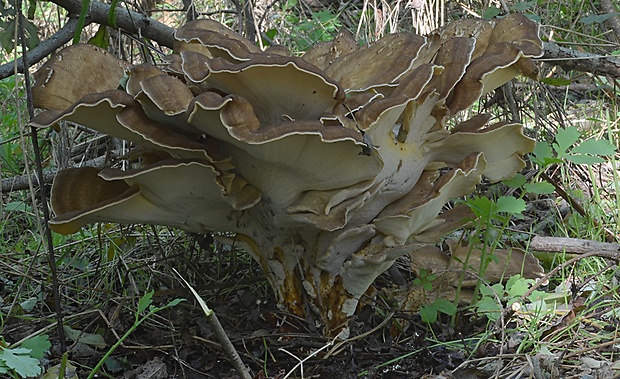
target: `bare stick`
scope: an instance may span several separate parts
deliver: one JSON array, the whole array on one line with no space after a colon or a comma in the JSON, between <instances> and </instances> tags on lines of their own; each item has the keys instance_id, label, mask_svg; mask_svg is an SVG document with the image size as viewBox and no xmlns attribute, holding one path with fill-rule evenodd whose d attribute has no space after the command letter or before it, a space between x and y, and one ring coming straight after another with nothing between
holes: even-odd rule
<instances>
[{"instance_id":1,"label":"bare stick","mask_svg":"<svg viewBox=\"0 0 620 379\"><path fill-rule=\"evenodd\" d=\"M563 252L577 254L583 254L595 252L603 252L612 253L620 251L620 245L615 243L611 243L580 239L573 238L551 237L547 237L535 236L529 245L530 249L538 251L557 252Z\"/></svg>"},{"instance_id":2,"label":"bare stick","mask_svg":"<svg viewBox=\"0 0 620 379\"><path fill-rule=\"evenodd\" d=\"M575 50L562 47L552 42L544 42L544 56L540 59L546 63L558 65L566 70L573 70L585 72L589 72L596 75L608 75L616 78L620 78L620 59L610 56L605 56L580 52Z\"/></svg>"},{"instance_id":3,"label":"bare stick","mask_svg":"<svg viewBox=\"0 0 620 379\"><path fill-rule=\"evenodd\" d=\"M216 315L188 282L173 268L173 270L182 281L186 285L197 300L206 316L209 323L214 330L216 336L224 351L230 360L233 366L242 379L252 379L252 376L249 370L245 365L223 328Z\"/></svg>"}]
</instances>

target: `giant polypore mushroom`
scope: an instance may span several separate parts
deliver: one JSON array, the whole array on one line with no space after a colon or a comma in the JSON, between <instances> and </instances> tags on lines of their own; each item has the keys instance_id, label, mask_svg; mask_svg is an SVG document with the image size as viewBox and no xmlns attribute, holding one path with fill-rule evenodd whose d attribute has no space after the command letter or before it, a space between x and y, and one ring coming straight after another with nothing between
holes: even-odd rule
<instances>
[{"instance_id":1,"label":"giant polypore mushroom","mask_svg":"<svg viewBox=\"0 0 620 379\"><path fill-rule=\"evenodd\" d=\"M244 38L213 21L197 20L177 30L175 51L161 68L150 65L132 66L91 45L74 45L59 52L38 71L34 91L36 106L48 109L33 119L33 125L47 127L66 119L131 142L143 165L128 170L77 168L60 171L52 186L52 205L56 216L50 228L65 235L93 222L147 223L171 226L193 232L234 232L236 246L244 247L263 268L282 306L302 317L313 311L321 316L327 335L341 330L374 280L404 254L422 249L462 225L468 213L460 206L442 213L445 202L471 192L484 176L493 182L512 177L525 164L520 156L533 150L534 141L523 135L521 124L509 123L487 124L488 118L479 115L448 130L447 121L488 92L519 74L535 76L537 70L531 59L543 55L536 23L517 13L498 21L470 20L456 22L428 37L407 33L393 34L360 48L349 33L343 32L334 41L318 44L300 58L286 55L284 48L263 52ZM118 87L124 74L129 76L125 88Z\"/></svg>"}]
</instances>

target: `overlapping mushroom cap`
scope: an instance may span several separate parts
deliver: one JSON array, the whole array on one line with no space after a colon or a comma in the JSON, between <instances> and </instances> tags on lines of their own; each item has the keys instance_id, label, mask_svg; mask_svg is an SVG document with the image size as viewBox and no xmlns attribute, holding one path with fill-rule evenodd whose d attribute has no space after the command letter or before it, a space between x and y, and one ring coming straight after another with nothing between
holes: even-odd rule
<instances>
[{"instance_id":1,"label":"overlapping mushroom cap","mask_svg":"<svg viewBox=\"0 0 620 379\"><path fill-rule=\"evenodd\" d=\"M175 51L160 68L150 65L131 66L92 46L78 45L62 50L37 72L35 105L48 109L33 120L34 126L50 126L62 120L72 121L131 142L142 165L123 172L117 169L72 169L59 174L52 188L52 203L56 216L51 228L62 233L73 233L85 224L101 221L164 224L195 232L224 231L237 233L239 241L263 266L281 302L300 315L306 311L302 301L304 291L329 328L337 328L354 310L356 303L378 274L388 268L397 257L422 244L435 242L443 235L461 225L467 214L460 208L441 214L445 202L471 192L483 175L493 182L511 177L524 165L521 156L534 148L534 142L523 135L521 125L504 123L487 126L488 117L478 116L449 130L445 126L448 119L478 100L480 96L520 74L536 76L536 67L530 58L543 55L536 24L519 14L494 22L481 20L457 22L427 38L407 33L390 35L371 45L360 48L346 31L332 41L319 44L299 58L288 55L285 49L275 48L262 52L255 45L214 21L198 20L178 29ZM94 66L102 72L86 85L73 78L92 73ZM119 87L124 71L129 76L125 88Z\"/></svg>"}]
</instances>

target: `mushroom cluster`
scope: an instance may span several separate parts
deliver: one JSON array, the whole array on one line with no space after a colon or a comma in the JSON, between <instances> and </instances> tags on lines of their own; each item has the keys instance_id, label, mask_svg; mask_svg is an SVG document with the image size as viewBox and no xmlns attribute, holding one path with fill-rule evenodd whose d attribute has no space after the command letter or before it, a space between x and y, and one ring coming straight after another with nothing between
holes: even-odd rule
<instances>
[{"instance_id":1,"label":"mushroom cluster","mask_svg":"<svg viewBox=\"0 0 620 379\"><path fill-rule=\"evenodd\" d=\"M88 223L105 222L166 225L193 232L233 232L236 246L242 246L262 266L281 304L296 315L320 314L327 335L340 332L377 276L388 269L399 256L436 243L443 236L463 225L471 213L462 205L443 211L448 200L470 193L484 176L492 182L510 178L525 165L520 156L533 150L534 141L524 136L519 123L488 124L489 118L481 114L447 129L450 120L485 94L520 74L535 77L538 71L531 58L543 55L537 24L516 13L499 20L460 20L427 37L406 33L391 34L370 45L360 47L349 32L343 31L332 41L317 44L299 58L278 45L263 51L235 32L212 20L195 20L176 31L176 46L163 65L131 65L92 45L74 45L55 54L37 73L33 91L36 107L45 108L31 123L46 128L64 119L131 142L131 169L72 168L59 172L52 187L53 231L69 235Z\"/></svg>"}]
</instances>

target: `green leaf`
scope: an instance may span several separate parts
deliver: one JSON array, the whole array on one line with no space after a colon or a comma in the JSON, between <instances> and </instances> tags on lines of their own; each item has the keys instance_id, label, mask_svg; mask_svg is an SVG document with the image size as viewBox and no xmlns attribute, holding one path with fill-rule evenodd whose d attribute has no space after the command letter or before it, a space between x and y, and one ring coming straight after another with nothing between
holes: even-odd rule
<instances>
[{"instance_id":1,"label":"green leaf","mask_svg":"<svg viewBox=\"0 0 620 379\"><path fill-rule=\"evenodd\" d=\"M173 307L184 301L186 301L186 299L182 298L178 298L171 301L167 304L166 303L166 307Z\"/></svg>"},{"instance_id":2,"label":"green leaf","mask_svg":"<svg viewBox=\"0 0 620 379\"><path fill-rule=\"evenodd\" d=\"M499 304L493 299L489 297L484 297L476 303L477 311L479 313L485 314L490 321L494 321L498 320L498 319L501 314L501 305Z\"/></svg>"},{"instance_id":3,"label":"green leaf","mask_svg":"<svg viewBox=\"0 0 620 379\"><path fill-rule=\"evenodd\" d=\"M502 183L507 186L511 188L520 188L525 184L527 180L525 176L521 173L517 173L512 179L504 180Z\"/></svg>"},{"instance_id":4,"label":"green leaf","mask_svg":"<svg viewBox=\"0 0 620 379\"><path fill-rule=\"evenodd\" d=\"M601 24L610 19L618 15L620 13L616 12L612 12L614 13L608 13L600 15L595 15L584 17L579 21L585 24L588 25L595 23L597 23Z\"/></svg>"},{"instance_id":5,"label":"green leaf","mask_svg":"<svg viewBox=\"0 0 620 379\"><path fill-rule=\"evenodd\" d=\"M149 292L144 294L140 299L138 303L138 308L136 313L137 315L142 313L152 302L152 299L154 292L153 290Z\"/></svg>"},{"instance_id":6,"label":"green leaf","mask_svg":"<svg viewBox=\"0 0 620 379\"><path fill-rule=\"evenodd\" d=\"M534 280L521 277L521 275L515 275L510 277L506 284L506 290L510 298L516 298L520 297L526 293L529 289Z\"/></svg>"},{"instance_id":7,"label":"green leaf","mask_svg":"<svg viewBox=\"0 0 620 379\"><path fill-rule=\"evenodd\" d=\"M34 358L41 359L44 357L44 353L51 347L51 343L49 341L49 336L45 334L40 335L27 339L22 342L21 347L28 349L30 349L30 356Z\"/></svg>"},{"instance_id":8,"label":"green leaf","mask_svg":"<svg viewBox=\"0 0 620 379\"><path fill-rule=\"evenodd\" d=\"M12 52L15 46L15 42L13 38L13 33L15 26L15 19L11 19L6 25L3 33L0 33L0 44L4 50L8 53Z\"/></svg>"},{"instance_id":9,"label":"green leaf","mask_svg":"<svg viewBox=\"0 0 620 379\"><path fill-rule=\"evenodd\" d=\"M496 212L501 213L499 212L504 212L512 215L515 214L521 214L525 210L526 206L524 199L520 199L510 196L503 196L498 198L496 202Z\"/></svg>"},{"instance_id":10,"label":"green leaf","mask_svg":"<svg viewBox=\"0 0 620 379\"><path fill-rule=\"evenodd\" d=\"M81 33L85 25L85 21L90 7L90 0L82 0L80 14L78 19L78 23L75 30L73 40L73 44L78 44L80 41Z\"/></svg>"},{"instance_id":11,"label":"green leaf","mask_svg":"<svg viewBox=\"0 0 620 379\"><path fill-rule=\"evenodd\" d=\"M530 1L520 2L516 3L509 8L513 11L521 12L524 12L531 9L532 7L536 5L536 0L532 0L534 1Z\"/></svg>"},{"instance_id":12,"label":"green leaf","mask_svg":"<svg viewBox=\"0 0 620 379\"><path fill-rule=\"evenodd\" d=\"M540 80L540 81L545 84L549 85L558 86L567 86L571 84L571 80L563 78L544 78Z\"/></svg>"},{"instance_id":13,"label":"green leaf","mask_svg":"<svg viewBox=\"0 0 620 379\"><path fill-rule=\"evenodd\" d=\"M533 183L528 183L524 186L524 190L527 192L540 195L545 194L551 194L555 191L555 187L550 183L546 182L537 182Z\"/></svg>"},{"instance_id":14,"label":"green leaf","mask_svg":"<svg viewBox=\"0 0 620 379\"><path fill-rule=\"evenodd\" d=\"M589 139L584 141L577 146L572 150L572 153L577 154L586 154L595 155L610 156L616 153L616 147L609 140L601 139Z\"/></svg>"},{"instance_id":15,"label":"green leaf","mask_svg":"<svg viewBox=\"0 0 620 379\"><path fill-rule=\"evenodd\" d=\"M437 320L437 310L434 305L434 302L433 304L425 305L420 308L420 314L422 321L431 324L435 323Z\"/></svg>"},{"instance_id":16,"label":"green leaf","mask_svg":"<svg viewBox=\"0 0 620 379\"><path fill-rule=\"evenodd\" d=\"M564 155L571 146L578 141L581 136L577 128L572 126L564 129L559 129L556 135L556 143L553 144L554 147L560 158L564 156Z\"/></svg>"},{"instance_id":17,"label":"green leaf","mask_svg":"<svg viewBox=\"0 0 620 379\"><path fill-rule=\"evenodd\" d=\"M486 218L491 217L492 213L494 213L495 205L490 199L484 196L476 197L467 201L466 203L472 210L477 217L484 217Z\"/></svg>"},{"instance_id":18,"label":"green leaf","mask_svg":"<svg viewBox=\"0 0 620 379\"><path fill-rule=\"evenodd\" d=\"M502 297L504 292L504 287L501 283L497 283L490 287L488 286L481 286L480 288L480 292L483 297L490 297L495 298L495 294L496 292L499 297Z\"/></svg>"},{"instance_id":19,"label":"green leaf","mask_svg":"<svg viewBox=\"0 0 620 379\"><path fill-rule=\"evenodd\" d=\"M488 7L490 8L486 8L483 12L482 17L486 19L491 19L496 17L501 13L501 9L496 7Z\"/></svg>"},{"instance_id":20,"label":"green leaf","mask_svg":"<svg viewBox=\"0 0 620 379\"><path fill-rule=\"evenodd\" d=\"M102 348L106 347L107 345L102 335L94 333L90 333L79 330L74 329L67 325L63 325L63 329L67 337L72 340L78 342L83 343L90 346Z\"/></svg>"},{"instance_id":21,"label":"green leaf","mask_svg":"<svg viewBox=\"0 0 620 379\"><path fill-rule=\"evenodd\" d=\"M3 362L5 361L0 360L0 374L4 374L9 372L10 368Z\"/></svg>"},{"instance_id":22,"label":"green leaf","mask_svg":"<svg viewBox=\"0 0 620 379\"><path fill-rule=\"evenodd\" d=\"M543 168L553 163L559 163L562 161L555 158L554 156L552 147L547 143L542 141L538 141L535 146L534 151L533 149L534 162Z\"/></svg>"},{"instance_id":23,"label":"green leaf","mask_svg":"<svg viewBox=\"0 0 620 379\"><path fill-rule=\"evenodd\" d=\"M0 361L3 361L5 365L19 374L22 378L37 376L42 373L41 367L39 365L39 360L30 356L29 357L30 350L23 348L13 348L15 349L0 348Z\"/></svg>"},{"instance_id":24,"label":"green leaf","mask_svg":"<svg viewBox=\"0 0 620 379\"><path fill-rule=\"evenodd\" d=\"M118 3L119 0L112 0L108 16L108 23L112 28L117 29L116 16L116 10Z\"/></svg>"},{"instance_id":25,"label":"green leaf","mask_svg":"<svg viewBox=\"0 0 620 379\"><path fill-rule=\"evenodd\" d=\"M433 303L438 311L448 315L452 316L456 314L457 308L455 304L454 303L442 298L437 298Z\"/></svg>"},{"instance_id":26,"label":"green leaf","mask_svg":"<svg viewBox=\"0 0 620 379\"><path fill-rule=\"evenodd\" d=\"M98 29L94 36L89 39L88 43L102 48L106 50L109 45L109 36L108 27L104 25L99 25Z\"/></svg>"},{"instance_id":27,"label":"green leaf","mask_svg":"<svg viewBox=\"0 0 620 379\"><path fill-rule=\"evenodd\" d=\"M604 163L605 161L604 159L596 156L586 155L582 155L570 154L565 157L565 158L570 161L576 164L580 164L591 165L595 164Z\"/></svg>"},{"instance_id":28,"label":"green leaf","mask_svg":"<svg viewBox=\"0 0 620 379\"><path fill-rule=\"evenodd\" d=\"M29 20L33 20L35 16L37 1L35 0L29 0L29 4L27 13L27 17Z\"/></svg>"}]
</instances>

